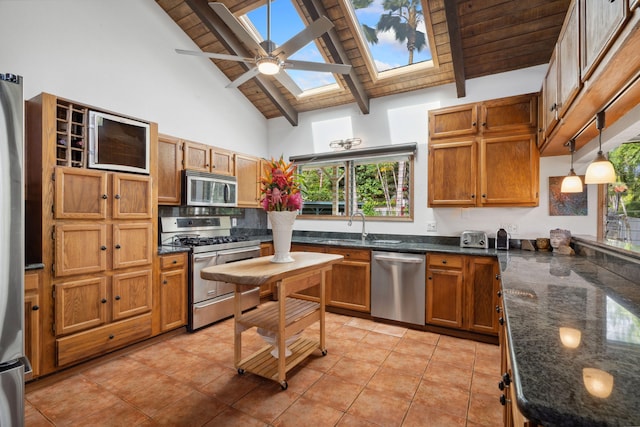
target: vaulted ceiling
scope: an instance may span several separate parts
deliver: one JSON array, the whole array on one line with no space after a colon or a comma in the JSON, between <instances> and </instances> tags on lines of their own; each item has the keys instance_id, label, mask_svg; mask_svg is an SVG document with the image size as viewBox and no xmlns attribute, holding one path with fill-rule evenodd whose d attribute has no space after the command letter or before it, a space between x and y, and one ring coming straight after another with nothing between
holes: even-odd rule
<instances>
[{"instance_id":1,"label":"vaulted ceiling","mask_svg":"<svg viewBox=\"0 0 640 427\"><path fill-rule=\"evenodd\" d=\"M349 17L343 0L293 0L308 23L326 15L335 26L318 39L322 53L329 62L353 65L350 74L335 76L341 89L296 97L271 76L259 75L231 90L240 90L266 118L285 117L293 126L298 124L298 113L345 104L356 103L363 114L369 113L369 99L451 83L455 83L458 98L466 95L465 82L469 79L548 63L571 0L422 0L422 8L428 31L434 66L405 73L396 73L391 77L380 78L372 68L372 64L363 53L355 24ZM202 51L251 57L256 55L236 37L209 5L207 0L155 0ZM249 69L251 65L241 62L211 59L230 80L234 80ZM266 0L221 0L233 14L241 16L257 4L264 4ZM185 60L176 55L176 60Z\"/></svg>"}]
</instances>

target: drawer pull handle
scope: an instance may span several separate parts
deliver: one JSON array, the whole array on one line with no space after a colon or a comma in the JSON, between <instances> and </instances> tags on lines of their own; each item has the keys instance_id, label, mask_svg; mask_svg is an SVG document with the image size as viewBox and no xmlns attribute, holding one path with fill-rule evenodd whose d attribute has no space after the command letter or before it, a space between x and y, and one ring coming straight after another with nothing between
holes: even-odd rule
<instances>
[{"instance_id":1,"label":"drawer pull handle","mask_svg":"<svg viewBox=\"0 0 640 427\"><path fill-rule=\"evenodd\" d=\"M177 264L177 260L175 258L172 262L173 264Z\"/></svg>"},{"instance_id":2,"label":"drawer pull handle","mask_svg":"<svg viewBox=\"0 0 640 427\"><path fill-rule=\"evenodd\" d=\"M115 338L116 337L112 334L110 334L109 337L110 340Z\"/></svg>"},{"instance_id":3,"label":"drawer pull handle","mask_svg":"<svg viewBox=\"0 0 640 427\"><path fill-rule=\"evenodd\" d=\"M447 264L447 261L446 260L442 260L442 264Z\"/></svg>"}]
</instances>

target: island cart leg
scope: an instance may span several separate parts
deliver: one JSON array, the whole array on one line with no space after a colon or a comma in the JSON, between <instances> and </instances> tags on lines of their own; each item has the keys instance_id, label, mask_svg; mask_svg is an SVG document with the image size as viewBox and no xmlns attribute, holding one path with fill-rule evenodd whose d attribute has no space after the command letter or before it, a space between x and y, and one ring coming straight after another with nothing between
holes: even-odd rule
<instances>
[{"instance_id":1,"label":"island cart leg","mask_svg":"<svg viewBox=\"0 0 640 427\"><path fill-rule=\"evenodd\" d=\"M237 284L234 291L234 365L240 375L244 373L244 369L239 368L240 363L242 354L242 349L241 336L244 329L239 323L238 320L241 315L241 300L240 302L241 293L238 289Z\"/></svg>"},{"instance_id":2,"label":"island cart leg","mask_svg":"<svg viewBox=\"0 0 640 427\"><path fill-rule=\"evenodd\" d=\"M319 333L320 333L319 339L320 343L320 349L323 356L327 354L325 343L325 303L326 305L325 288L326 276L332 271L328 269L324 269L321 274L320 293L320 310L319 317L320 329Z\"/></svg>"},{"instance_id":3,"label":"island cart leg","mask_svg":"<svg viewBox=\"0 0 640 427\"><path fill-rule=\"evenodd\" d=\"M284 391L287 387L286 378L286 354L285 337L286 315L286 280L282 280L278 282L278 303L279 307L278 314L278 330L277 334L278 356L278 381Z\"/></svg>"}]
</instances>

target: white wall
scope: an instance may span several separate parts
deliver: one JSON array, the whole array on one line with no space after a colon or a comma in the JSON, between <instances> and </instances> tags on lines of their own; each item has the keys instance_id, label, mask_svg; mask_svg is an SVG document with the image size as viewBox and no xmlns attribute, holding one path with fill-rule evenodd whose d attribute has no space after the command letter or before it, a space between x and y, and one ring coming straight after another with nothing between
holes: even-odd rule
<instances>
[{"instance_id":1,"label":"white wall","mask_svg":"<svg viewBox=\"0 0 640 427\"><path fill-rule=\"evenodd\" d=\"M249 154L266 155L267 121L237 89L225 89L228 79L207 59L176 54L174 48L197 50L197 46L188 37L153 0L0 0L0 72L10 72L24 76L25 99L29 99L41 92L48 92L71 100L158 123L160 132Z\"/></svg>"},{"instance_id":2,"label":"white wall","mask_svg":"<svg viewBox=\"0 0 640 427\"><path fill-rule=\"evenodd\" d=\"M461 231L469 229L482 230L493 236L501 224L515 224L519 230L511 236L519 239L549 236L549 230L559 227L569 229L574 234L596 235L596 190L594 186L588 189L589 216L550 216L548 202L548 176L565 176L569 169L569 156L561 156L541 159L540 176L540 205L534 208L427 208L427 168L428 110L442 107L539 91L547 65L535 67L466 81L466 98L457 99L454 84L400 95L371 100L370 114L364 116L354 104L335 108L300 114L298 127L292 127L282 118L268 120L269 142L268 151L270 156L307 154L330 151L328 144L331 140L359 137L364 141L359 148L413 142L418 144L414 176L414 221L410 223L388 222L367 220L367 232L372 233L387 233L411 235L440 235L457 236ZM347 221L300 220L296 221L295 228L299 230L318 230L352 232L359 233L360 226L347 227ZM426 232L426 222L437 221L437 232Z\"/></svg>"}]
</instances>

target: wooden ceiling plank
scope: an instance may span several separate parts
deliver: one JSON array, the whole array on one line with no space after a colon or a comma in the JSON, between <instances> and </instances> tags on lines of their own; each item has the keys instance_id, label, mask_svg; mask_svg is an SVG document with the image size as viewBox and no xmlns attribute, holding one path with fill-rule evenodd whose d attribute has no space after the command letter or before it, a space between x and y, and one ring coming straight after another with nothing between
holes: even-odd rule
<instances>
[{"instance_id":1,"label":"wooden ceiling plank","mask_svg":"<svg viewBox=\"0 0 640 427\"><path fill-rule=\"evenodd\" d=\"M208 0L185 0L186 2L199 17L207 27L221 42L231 54L247 57L254 56L247 51L212 9L208 5ZM294 126L298 126L298 115L296 110L288 103L280 92L272 83L268 81L262 76L258 75L253 79L256 83L272 101L286 119ZM240 65L247 70L250 68L246 64L239 62Z\"/></svg>"},{"instance_id":2,"label":"wooden ceiling plank","mask_svg":"<svg viewBox=\"0 0 640 427\"><path fill-rule=\"evenodd\" d=\"M370 110L369 102L369 98L358 76L352 66L350 73L342 76L358 106L363 114L369 114ZM338 59L344 64L352 64L345 51L337 34L334 28L325 33L322 37L332 57ZM313 21L328 14L319 0L301 0Z\"/></svg>"},{"instance_id":3,"label":"wooden ceiling plank","mask_svg":"<svg viewBox=\"0 0 640 427\"><path fill-rule=\"evenodd\" d=\"M445 10L447 21L449 37L453 62L454 76L457 94L458 98L462 98L466 96L465 79L465 67L460 29L458 23L457 1L445 1Z\"/></svg>"}]
</instances>

